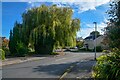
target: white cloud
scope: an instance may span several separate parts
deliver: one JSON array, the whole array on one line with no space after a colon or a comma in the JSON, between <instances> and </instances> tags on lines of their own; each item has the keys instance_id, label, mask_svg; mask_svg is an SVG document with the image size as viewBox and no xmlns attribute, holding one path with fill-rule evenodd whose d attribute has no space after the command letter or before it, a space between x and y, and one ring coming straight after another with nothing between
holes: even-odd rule
<instances>
[{"instance_id":1,"label":"white cloud","mask_svg":"<svg viewBox=\"0 0 120 80\"><path fill-rule=\"evenodd\" d=\"M101 22L103 23L98 24L98 31L101 33L99 34L104 34L104 32L102 31L107 25L108 24Z\"/></svg>"},{"instance_id":2,"label":"white cloud","mask_svg":"<svg viewBox=\"0 0 120 80\"><path fill-rule=\"evenodd\" d=\"M94 29L92 28L81 28L80 32L77 33L77 36L80 37L86 38L85 37L89 36L90 32L94 31Z\"/></svg>"},{"instance_id":3,"label":"white cloud","mask_svg":"<svg viewBox=\"0 0 120 80\"><path fill-rule=\"evenodd\" d=\"M78 12L79 13L89 10L96 10L96 7L107 3L111 1L112 0L16 0L18 1L14 0L2 0L2 2L27 2L31 4L33 6L35 6L35 3L34 5L31 3L36 2L53 2L53 3L58 5L60 7L68 6L74 8L74 7L77 8Z\"/></svg>"},{"instance_id":4,"label":"white cloud","mask_svg":"<svg viewBox=\"0 0 120 80\"><path fill-rule=\"evenodd\" d=\"M79 1L78 0L72 0L73 1L69 0L69 1L68 0L65 0L61 2L54 2L54 4L56 4L61 7L61 6L69 6L69 7L72 7L74 9L74 8L77 8L78 9L78 13L80 13L88 10L96 10L96 7L98 7L98 6L105 4L111 1L110 0L79 0ZM68 1L68 2L67 1Z\"/></svg>"},{"instance_id":5,"label":"white cloud","mask_svg":"<svg viewBox=\"0 0 120 80\"><path fill-rule=\"evenodd\" d=\"M26 10L30 9L34 7L38 7L42 4L39 2L33 2L29 1L28 4L28 6Z\"/></svg>"},{"instance_id":6,"label":"white cloud","mask_svg":"<svg viewBox=\"0 0 120 80\"><path fill-rule=\"evenodd\" d=\"M1 0L4 2L27 2L32 5L30 6L32 7L37 6L33 3L36 2L54 2L52 3L57 4L58 7L62 7L66 6L73 7L71 8L76 7L78 9L78 13L79 13L89 10L96 10L96 7L101 5L104 4L108 3L110 0L16 0L18 1L14 0Z\"/></svg>"}]
</instances>

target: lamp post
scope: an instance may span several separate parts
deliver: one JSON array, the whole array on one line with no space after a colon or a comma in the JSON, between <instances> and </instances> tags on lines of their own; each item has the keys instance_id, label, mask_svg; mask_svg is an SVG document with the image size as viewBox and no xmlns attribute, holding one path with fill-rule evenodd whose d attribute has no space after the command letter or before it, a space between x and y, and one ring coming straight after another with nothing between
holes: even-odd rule
<instances>
[{"instance_id":1,"label":"lamp post","mask_svg":"<svg viewBox=\"0 0 120 80\"><path fill-rule=\"evenodd\" d=\"M94 47L95 51L94 60L96 60L96 43L97 33L96 35L97 29L97 22L93 22L93 23L95 26L95 42Z\"/></svg>"}]
</instances>

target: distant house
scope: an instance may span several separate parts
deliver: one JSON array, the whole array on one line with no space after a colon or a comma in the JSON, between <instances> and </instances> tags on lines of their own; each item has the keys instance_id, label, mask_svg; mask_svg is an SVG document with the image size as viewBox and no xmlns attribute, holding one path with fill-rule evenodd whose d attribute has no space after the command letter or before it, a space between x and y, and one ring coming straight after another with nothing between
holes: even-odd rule
<instances>
[{"instance_id":1,"label":"distant house","mask_svg":"<svg viewBox=\"0 0 120 80\"><path fill-rule=\"evenodd\" d=\"M94 38L96 37L91 35L87 37L84 39L84 48L93 50L95 46L95 42L96 40L96 46L101 46L102 49L106 49L107 46L103 44L102 45L103 39L106 37L102 35L98 35L96 38L96 39Z\"/></svg>"}]
</instances>

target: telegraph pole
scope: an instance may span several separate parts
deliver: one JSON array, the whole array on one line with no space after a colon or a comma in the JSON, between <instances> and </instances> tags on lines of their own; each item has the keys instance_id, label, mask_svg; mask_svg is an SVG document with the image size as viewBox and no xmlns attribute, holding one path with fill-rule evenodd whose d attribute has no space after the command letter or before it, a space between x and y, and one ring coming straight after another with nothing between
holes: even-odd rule
<instances>
[{"instance_id":1,"label":"telegraph pole","mask_svg":"<svg viewBox=\"0 0 120 80\"><path fill-rule=\"evenodd\" d=\"M97 33L96 35L97 29L97 22L93 22L94 25L95 23L95 39L94 50L95 48L94 60L96 60L96 43Z\"/></svg>"}]
</instances>

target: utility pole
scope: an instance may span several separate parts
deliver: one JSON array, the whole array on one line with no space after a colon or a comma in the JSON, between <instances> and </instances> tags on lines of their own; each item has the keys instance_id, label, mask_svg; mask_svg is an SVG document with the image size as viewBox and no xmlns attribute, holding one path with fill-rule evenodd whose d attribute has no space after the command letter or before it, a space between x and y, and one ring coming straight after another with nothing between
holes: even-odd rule
<instances>
[{"instance_id":1,"label":"utility pole","mask_svg":"<svg viewBox=\"0 0 120 80\"><path fill-rule=\"evenodd\" d=\"M95 42L94 47L95 51L94 60L96 60L96 43L97 33L96 35L97 29L97 22L93 22L94 25L95 23Z\"/></svg>"}]
</instances>

